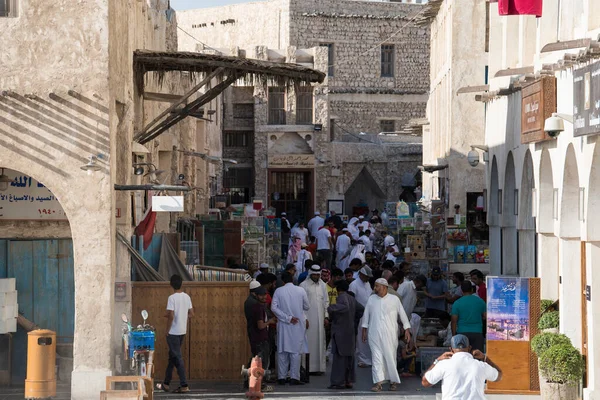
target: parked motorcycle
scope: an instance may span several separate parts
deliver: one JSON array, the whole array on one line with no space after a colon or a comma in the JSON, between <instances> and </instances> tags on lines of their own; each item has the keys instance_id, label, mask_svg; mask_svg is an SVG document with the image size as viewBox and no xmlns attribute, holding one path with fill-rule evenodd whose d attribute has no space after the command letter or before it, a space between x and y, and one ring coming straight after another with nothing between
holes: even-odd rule
<instances>
[{"instance_id":1,"label":"parked motorcycle","mask_svg":"<svg viewBox=\"0 0 600 400\"><path fill-rule=\"evenodd\" d=\"M155 346L155 328L151 325L147 324L148 313L145 309L141 313L143 320L143 324L134 328L130 323L126 314L123 313L121 317L123 324L123 348L124 360L129 362L125 364L127 367L127 371L122 371L135 376L147 376L147 365L152 364L153 358L153 353Z\"/></svg>"}]
</instances>

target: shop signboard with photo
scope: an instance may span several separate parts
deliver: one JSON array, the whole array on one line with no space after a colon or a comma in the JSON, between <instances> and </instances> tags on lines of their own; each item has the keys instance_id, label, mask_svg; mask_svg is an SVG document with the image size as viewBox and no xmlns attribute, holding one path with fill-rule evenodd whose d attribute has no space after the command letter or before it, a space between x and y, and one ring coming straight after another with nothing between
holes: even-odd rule
<instances>
[{"instance_id":1,"label":"shop signboard with photo","mask_svg":"<svg viewBox=\"0 0 600 400\"><path fill-rule=\"evenodd\" d=\"M580 136L600 133L600 62L595 63L573 71L573 97L574 101L573 116L574 136Z\"/></svg>"},{"instance_id":2,"label":"shop signboard with photo","mask_svg":"<svg viewBox=\"0 0 600 400\"><path fill-rule=\"evenodd\" d=\"M488 279L487 294L488 292L487 307L487 340L528 341L530 337L529 318L529 306L530 302L529 297L529 285L528 278L517 278L493 277Z\"/></svg>"}]
</instances>

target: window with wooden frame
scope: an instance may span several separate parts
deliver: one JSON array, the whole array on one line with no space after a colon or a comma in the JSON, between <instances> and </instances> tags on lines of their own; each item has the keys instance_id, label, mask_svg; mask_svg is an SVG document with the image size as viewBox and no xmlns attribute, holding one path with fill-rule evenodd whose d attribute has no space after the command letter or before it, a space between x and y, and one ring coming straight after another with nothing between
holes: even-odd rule
<instances>
[{"instance_id":1,"label":"window with wooden frame","mask_svg":"<svg viewBox=\"0 0 600 400\"><path fill-rule=\"evenodd\" d=\"M251 132L241 131L233 131L229 132L224 132L224 147L228 148L237 147L248 147L250 143L250 138Z\"/></svg>"},{"instance_id":2,"label":"window with wooden frame","mask_svg":"<svg viewBox=\"0 0 600 400\"><path fill-rule=\"evenodd\" d=\"M299 86L296 91L296 95L297 101L296 105L297 109L296 118L296 124L301 125L309 125L313 124L313 86Z\"/></svg>"},{"instance_id":3,"label":"window with wooden frame","mask_svg":"<svg viewBox=\"0 0 600 400\"><path fill-rule=\"evenodd\" d=\"M387 45L381 45L381 77L394 77L394 71L395 51L395 47L392 43Z\"/></svg>"},{"instance_id":4,"label":"window with wooden frame","mask_svg":"<svg viewBox=\"0 0 600 400\"><path fill-rule=\"evenodd\" d=\"M395 121L393 120L380 120L380 132L385 133L390 133L395 132Z\"/></svg>"},{"instance_id":5,"label":"window with wooden frame","mask_svg":"<svg viewBox=\"0 0 600 400\"><path fill-rule=\"evenodd\" d=\"M285 87L268 87L268 124L273 125L285 125L286 123L285 91Z\"/></svg>"},{"instance_id":6,"label":"window with wooden frame","mask_svg":"<svg viewBox=\"0 0 600 400\"><path fill-rule=\"evenodd\" d=\"M16 17L18 16L17 12L18 8L18 0L0 0L0 17Z\"/></svg>"}]
</instances>

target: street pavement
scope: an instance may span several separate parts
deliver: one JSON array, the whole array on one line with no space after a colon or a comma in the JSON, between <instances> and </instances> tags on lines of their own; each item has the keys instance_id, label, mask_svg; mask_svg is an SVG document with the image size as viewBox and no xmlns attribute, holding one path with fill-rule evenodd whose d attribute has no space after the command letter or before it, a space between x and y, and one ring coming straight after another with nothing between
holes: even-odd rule
<instances>
[{"instance_id":1,"label":"street pavement","mask_svg":"<svg viewBox=\"0 0 600 400\"><path fill-rule=\"evenodd\" d=\"M420 377L403 378L396 392L387 392L388 384L384 385L384 391L377 393L370 392L372 385L371 368L356 368L357 380L353 390L329 390L329 374L321 376L311 376L308 384L301 386L295 386L270 384L275 390L270 393L265 393L265 400L307 400L315 397L321 400L355 400L381 398L388 400L436 400L436 393L440 392L440 385L428 389L422 387ZM242 389L242 381L238 384L227 384L194 382L190 383L192 393L180 395L165 393L156 393L155 398L172 400L189 399L232 400L246 399Z\"/></svg>"}]
</instances>

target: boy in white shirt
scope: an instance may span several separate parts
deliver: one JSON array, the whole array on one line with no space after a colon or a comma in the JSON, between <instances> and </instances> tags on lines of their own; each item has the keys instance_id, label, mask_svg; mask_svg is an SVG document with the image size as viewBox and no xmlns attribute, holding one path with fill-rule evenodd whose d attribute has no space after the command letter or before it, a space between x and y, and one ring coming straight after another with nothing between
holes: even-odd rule
<instances>
[{"instance_id":1,"label":"boy in white shirt","mask_svg":"<svg viewBox=\"0 0 600 400\"><path fill-rule=\"evenodd\" d=\"M168 297L166 319L167 317L167 342L169 349L169 362L165 374L165 378L162 384L157 385L160 390L169 391L169 387L172 377L173 369L176 368L180 381L180 387L173 392L176 393L186 393L190 391L189 387L186 380L185 367L181 350L187 329L188 318L192 318L194 315L191 299L181 288L183 281L180 275L174 274L170 280L170 284L175 293Z\"/></svg>"}]
</instances>

